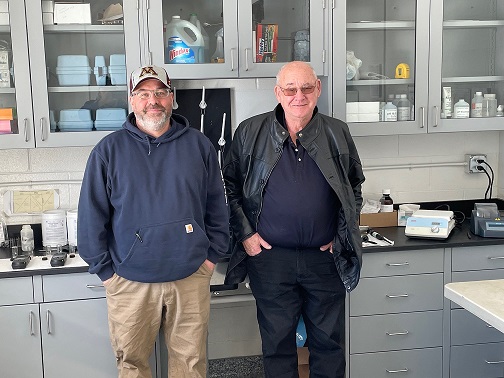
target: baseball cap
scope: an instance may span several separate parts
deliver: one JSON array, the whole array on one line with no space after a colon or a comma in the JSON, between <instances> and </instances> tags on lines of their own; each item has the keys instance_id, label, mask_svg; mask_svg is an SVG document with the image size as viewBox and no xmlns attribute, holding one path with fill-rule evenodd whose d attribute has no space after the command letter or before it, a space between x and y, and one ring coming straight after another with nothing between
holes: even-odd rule
<instances>
[{"instance_id":1,"label":"baseball cap","mask_svg":"<svg viewBox=\"0 0 504 378\"><path fill-rule=\"evenodd\" d=\"M155 79L159 81L166 87L171 91L171 82L165 69L160 67L151 65L149 66L143 66L136 69L131 73L130 78L130 93L132 93L141 82L147 79Z\"/></svg>"}]
</instances>

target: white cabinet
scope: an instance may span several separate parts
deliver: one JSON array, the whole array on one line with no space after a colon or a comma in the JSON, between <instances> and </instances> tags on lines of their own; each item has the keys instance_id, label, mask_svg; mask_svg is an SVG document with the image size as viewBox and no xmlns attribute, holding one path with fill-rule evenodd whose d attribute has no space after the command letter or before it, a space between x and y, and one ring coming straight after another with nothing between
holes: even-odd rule
<instances>
[{"instance_id":1,"label":"white cabinet","mask_svg":"<svg viewBox=\"0 0 504 378\"><path fill-rule=\"evenodd\" d=\"M88 0L91 24L75 22L70 24L56 24L48 22L46 16L55 14L47 11L48 3L40 0L29 0L19 1L9 0L10 26L0 26L0 33L8 49L12 51L12 60L9 65L13 68L12 88L0 88L0 107L12 107L16 109L16 123L9 133L0 135L0 148L22 148L93 145L111 130L96 131L94 127L95 113L96 108L123 108L127 112L128 106L127 73L140 64L138 10L135 2L126 2L122 3L124 23L114 24L102 23L100 16L112 2L108 0ZM110 55L125 55L124 74L113 86L109 80L103 85L94 78L95 57L104 56L105 64L98 67L110 67ZM84 123L72 124L65 129L61 127L60 110L88 108L92 118ZM58 55L78 55L87 57L89 65L73 67L68 77L72 77L72 82L62 80L61 71L76 65L58 67Z\"/></svg>"},{"instance_id":2,"label":"white cabinet","mask_svg":"<svg viewBox=\"0 0 504 378\"><path fill-rule=\"evenodd\" d=\"M500 42L504 34L504 8L500 2L486 0L475 5L469 0L437 0L429 2L414 0L396 0L386 1L352 0L334 7L333 14L334 37L333 42L333 72L334 88L346 88L346 96L334 95L334 114L349 123L352 134L359 136L490 130L504 130L504 120L500 117L459 119L447 118L442 106L442 87L451 87L452 105L461 98L470 104L476 91L496 94L498 103L504 103L504 51ZM380 103L380 107L389 100L390 95L406 94L412 106L408 120L386 121L382 118L377 121L375 111L371 115L345 103L364 102ZM346 51L352 51L362 61L358 75L348 80L345 74L347 70ZM409 66L409 75L403 68L403 62Z\"/></svg>"},{"instance_id":3,"label":"white cabinet","mask_svg":"<svg viewBox=\"0 0 504 378\"><path fill-rule=\"evenodd\" d=\"M270 0L164 0L162 1L147 1L147 18L144 31L148 36L148 44L144 47L142 61L166 67L172 79L230 78L245 77L275 77L281 66L287 62L293 60L296 42L309 40L309 52L304 53L304 58L310 61L319 76L326 74L327 56L328 31L326 1L298 0L286 2ZM208 36L208 49L206 49L204 61L191 64L167 64L170 60L167 48L168 35L163 35L163 22L171 22L172 16L177 15L187 21L192 13L196 13ZM257 24L273 24L278 26L276 62L259 62L256 57ZM224 61L219 63L210 63L210 59L216 48L216 33L223 27Z\"/></svg>"}]
</instances>

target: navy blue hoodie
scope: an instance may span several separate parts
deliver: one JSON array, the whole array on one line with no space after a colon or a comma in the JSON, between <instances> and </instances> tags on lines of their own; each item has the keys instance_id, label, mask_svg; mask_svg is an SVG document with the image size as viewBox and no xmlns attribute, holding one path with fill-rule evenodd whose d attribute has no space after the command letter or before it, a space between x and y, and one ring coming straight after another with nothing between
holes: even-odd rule
<instances>
[{"instance_id":1,"label":"navy blue hoodie","mask_svg":"<svg viewBox=\"0 0 504 378\"><path fill-rule=\"evenodd\" d=\"M178 115L172 115L170 129L157 139L142 132L136 126L133 112L125 122L122 130L109 134L94 147L89 157L82 184L78 209L78 249L81 256L89 265L89 272L97 274L103 282L115 273L129 280L141 282L167 282L189 277L207 259L214 263L218 262L228 250L229 236L228 210L225 201L224 189L215 149L207 137L189 126L187 119Z\"/></svg>"}]
</instances>

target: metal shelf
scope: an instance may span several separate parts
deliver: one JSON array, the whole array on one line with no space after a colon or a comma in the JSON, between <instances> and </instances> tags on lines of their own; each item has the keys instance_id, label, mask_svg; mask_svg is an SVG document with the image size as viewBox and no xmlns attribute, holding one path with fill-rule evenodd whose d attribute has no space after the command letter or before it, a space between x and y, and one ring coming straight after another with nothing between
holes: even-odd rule
<instances>
[{"instance_id":1,"label":"metal shelf","mask_svg":"<svg viewBox=\"0 0 504 378\"><path fill-rule=\"evenodd\" d=\"M381 21L377 22L373 21L361 21L359 22L351 23L347 23L347 30L385 30L383 29L390 30L414 30L416 25L415 21Z\"/></svg>"},{"instance_id":2,"label":"metal shelf","mask_svg":"<svg viewBox=\"0 0 504 378\"><path fill-rule=\"evenodd\" d=\"M504 76L475 76L471 77L446 77L442 78L442 82L445 83L454 83L475 82L491 82L504 81Z\"/></svg>"},{"instance_id":3,"label":"metal shelf","mask_svg":"<svg viewBox=\"0 0 504 378\"><path fill-rule=\"evenodd\" d=\"M99 34L107 33L111 33L115 34L120 33L124 33L124 29L123 25L88 25L72 24L67 25L44 25L44 32L49 33L101 33Z\"/></svg>"},{"instance_id":4,"label":"metal shelf","mask_svg":"<svg viewBox=\"0 0 504 378\"><path fill-rule=\"evenodd\" d=\"M347 87L350 86L363 86L386 85L403 85L414 84L414 79L409 78L411 79L395 79L373 80L357 80L347 81Z\"/></svg>"},{"instance_id":5,"label":"metal shelf","mask_svg":"<svg viewBox=\"0 0 504 378\"><path fill-rule=\"evenodd\" d=\"M443 26L445 29L464 28L492 28L504 26L504 20L448 20L443 22Z\"/></svg>"},{"instance_id":6,"label":"metal shelf","mask_svg":"<svg viewBox=\"0 0 504 378\"><path fill-rule=\"evenodd\" d=\"M53 93L65 93L88 92L119 92L128 90L126 85L122 86L78 86L52 87L48 87L48 92Z\"/></svg>"}]
</instances>

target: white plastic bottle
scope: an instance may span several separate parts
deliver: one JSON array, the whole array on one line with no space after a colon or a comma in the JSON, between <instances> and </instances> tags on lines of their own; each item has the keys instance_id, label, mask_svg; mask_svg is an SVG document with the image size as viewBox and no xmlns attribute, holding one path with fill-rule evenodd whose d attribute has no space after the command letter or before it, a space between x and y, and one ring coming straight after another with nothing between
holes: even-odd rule
<instances>
[{"instance_id":1,"label":"white plastic bottle","mask_svg":"<svg viewBox=\"0 0 504 378\"><path fill-rule=\"evenodd\" d=\"M382 111L383 113L383 121L387 122L396 121L397 121L397 108L393 103L389 101L386 105L385 104Z\"/></svg>"},{"instance_id":2,"label":"white plastic bottle","mask_svg":"<svg viewBox=\"0 0 504 378\"><path fill-rule=\"evenodd\" d=\"M397 120L400 121L408 121L410 120L410 116L411 106L410 102L407 98L407 94L400 94L400 99L397 105Z\"/></svg>"},{"instance_id":3,"label":"white plastic bottle","mask_svg":"<svg viewBox=\"0 0 504 378\"><path fill-rule=\"evenodd\" d=\"M174 15L166 27L167 43L165 58L165 62L169 64L176 63L200 63L201 55L200 50L204 50L204 41L203 36L199 29L192 23L186 20L182 20L179 15ZM191 31L190 35L187 30Z\"/></svg>"},{"instance_id":4,"label":"white plastic bottle","mask_svg":"<svg viewBox=\"0 0 504 378\"><path fill-rule=\"evenodd\" d=\"M454 105L454 111L453 118L459 118L457 119L465 118L469 118L470 112L470 105L462 99L458 99L460 100Z\"/></svg>"},{"instance_id":5,"label":"white plastic bottle","mask_svg":"<svg viewBox=\"0 0 504 378\"><path fill-rule=\"evenodd\" d=\"M393 103L397 108L398 103L400 99L400 94L395 94L394 100L392 101L392 105Z\"/></svg>"},{"instance_id":6,"label":"white plastic bottle","mask_svg":"<svg viewBox=\"0 0 504 378\"><path fill-rule=\"evenodd\" d=\"M212 64L213 63L224 63L224 51L223 32L223 28L222 28L217 31L215 35L217 39L216 40L216 49L210 60Z\"/></svg>"},{"instance_id":7,"label":"white plastic bottle","mask_svg":"<svg viewBox=\"0 0 504 378\"><path fill-rule=\"evenodd\" d=\"M475 94L471 102L471 106L470 117L473 118L477 118L482 117L483 96L482 92L477 91L479 92L475 92Z\"/></svg>"},{"instance_id":8,"label":"white plastic bottle","mask_svg":"<svg viewBox=\"0 0 504 378\"><path fill-rule=\"evenodd\" d=\"M483 102L482 107L482 111L483 117L496 117L497 105L496 95L494 94L484 94Z\"/></svg>"},{"instance_id":9,"label":"white plastic bottle","mask_svg":"<svg viewBox=\"0 0 504 378\"><path fill-rule=\"evenodd\" d=\"M201 24L201 23L198 18L196 13L191 13L190 16L189 21L195 25L201 33L203 37L204 44L204 48L199 50L200 55L198 63L204 63L208 61L209 55L210 39L208 34L205 29Z\"/></svg>"},{"instance_id":10,"label":"white plastic bottle","mask_svg":"<svg viewBox=\"0 0 504 378\"><path fill-rule=\"evenodd\" d=\"M21 248L25 255L33 255L34 247L34 235L33 230L30 225L23 225L21 231L20 230L21 244Z\"/></svg>"},{"instance_id":11,"label":"white plastic bottle","mask_svg":"<svg viewBox=\"0 0 504 378\"><path fill-rule=\"evenodd\" d=\"M2 212L0 212L0 247L8 247L9 241L8 233L7 228L7 224Z\"/></svg>"}]
</instances>

